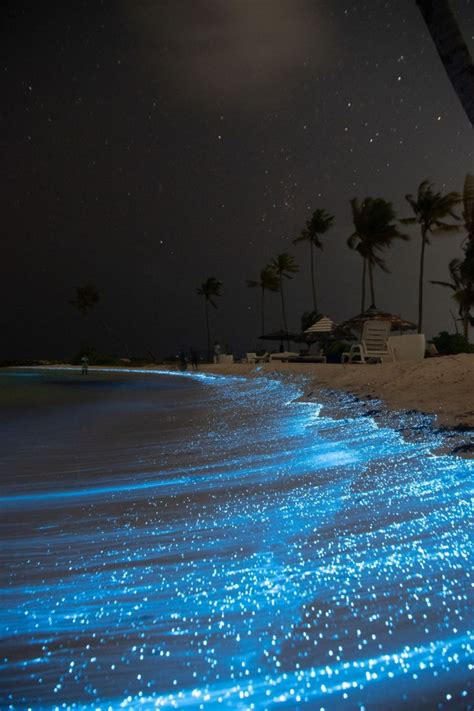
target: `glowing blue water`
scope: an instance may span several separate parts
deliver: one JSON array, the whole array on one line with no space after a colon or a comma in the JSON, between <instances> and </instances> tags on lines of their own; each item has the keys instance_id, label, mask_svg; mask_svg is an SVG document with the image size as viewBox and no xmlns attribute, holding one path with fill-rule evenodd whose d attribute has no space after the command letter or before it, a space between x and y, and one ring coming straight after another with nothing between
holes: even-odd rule
<instances>
[{"instance_id":1,"label":"glowing blue water","mask_svg":"<svg viewBox=\"0 0 474 711\"><path fill-rule=\"evenodd\" d=\"M75 374L43 372L39 377L9 381L0 428L2 486L1 563L4 571L0 615L1 646L0 708L90 707L95 708L203 708L420 709L469 708L472 703L472 534L470 527L473 462L430 454L438 439L433 435L408 444L393 430L377 427L370 417L346 417L337 421L320 415L319 405L297 402L299 387L274 381L90 374L86 381Z\"/></svg>"}]
</instances>

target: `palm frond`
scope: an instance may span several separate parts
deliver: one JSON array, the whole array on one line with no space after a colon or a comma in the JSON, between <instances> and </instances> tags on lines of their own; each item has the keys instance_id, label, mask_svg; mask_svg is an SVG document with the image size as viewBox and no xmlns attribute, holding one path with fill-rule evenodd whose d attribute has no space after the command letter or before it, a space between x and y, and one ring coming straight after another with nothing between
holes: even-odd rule
<instances>
[{"instance_id":1,"label":"palm frond","mask_svg":"<svg viewBox=\"0 0 474 711\"><path fill-rule=\"evenodd\" d=\"M429 282L430 284L439 285L448 288L453 289L451 290L456 291L456 287L454 284L447 282L440 281L434 280L430 280Z\"/></svg>"}]
</instances>

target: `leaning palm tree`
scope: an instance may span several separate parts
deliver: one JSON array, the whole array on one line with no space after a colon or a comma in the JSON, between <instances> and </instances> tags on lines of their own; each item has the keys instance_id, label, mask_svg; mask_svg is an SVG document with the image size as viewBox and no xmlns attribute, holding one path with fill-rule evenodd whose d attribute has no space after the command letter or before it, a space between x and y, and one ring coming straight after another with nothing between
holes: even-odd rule
<instances>
[{"instance_id":1,"label":"leaning palm tree","mask_svg":"<svg viewBox=\"0 0 474 711\"><path fill-rule=\"evenodd\" d=\"M459 274L466 291L472 293L474 290L474 175L467 174L465 180L463 194L463 215L464 227L467 233L467 238L464 245L464 258L459 267ZM463 320L465 334L466 332L466 324Z\"/></svg>"},{"instance_id":2,"label":"leaning palm tree","mask_svg":"<svg viewBox=\"0 0 474 711\"><path fill-rule=\"evenodd\" d=\"M471 309L474 305L474 285L471 280L465 278L462 268L463 264L459 259L454 259L448 264L452 282L436 281L431 281L430 283L442 286L451 289L453 292L452 296L458 304L459 308L459 315L463 325L463 333L467 351L469 351L469 325L474 325L474 318L470 313Z\"/></svg>"},{"instance_id":3,"label":"leaning palm tree","mask_svg":"<svg viewBox=\"0 0 474 711\"><path fill-rule=\"evenodd\" d=\"M461 219L454 213L454 208L462 200L458 192L451 192L444 195L439 192L434 192L434 185L425 179L419 186L416 199L411 193L405 196L414 213L414 217L400 219L401 224L419 224L421 231L421 245L418 292L418 333L422 333L423 305L423 292L424 262L426 245L430 244L430 235L454 232L459 231L459 225L444 222L445 218Z\"/></svg>"},{"instance_id":4,"label":"leaning palm tree","mask_svg":"<svg viewBox=\"0 0 474 711\"><path fill-rule=\"evenodd\" d=\"M315 281L314 256L314 247L322 251L323 245L319 237L326 233L332 226L335 218L323 209L318 209L313 212L311 219L307 221L300 235L292 241L295 244L301 242L308 242L310 246L310 255L311 277L314 312L318 313Z\"/></svg>"},{"instance_id":5,"label":"leaning palm tree","mask_svg":"<svg viewBox=\"0 0 474 711\"><path fill-rule=\"evenodd\" d=\"M221 292L222 282L213 277L209 277L206 281L202 283L200 287L196 288L196 293L199 295L204 297L205 309L205 313L207 336L208 358L211 361L211 339L209 317L208 306L209 302L214 308L217 308L217 304L214 299L221 296Z\"/></svg>"},{"instance_id":6,"label":"leaning palm tree","mask_svg":"<svg viewBox=\"0 0 474 711\"><path fill-rule=\"evenodd\" d=\"M462 215L467 236L468 243L474 245L474 175L467 174L464 181L463 198L463 211Z\"/></svg>"},{"instance_id":7,"label":"leaning palm tree","mask_svg":"<svg viewBox=\"0 0 474 711\"><path fill-rule=\"evenodd\" d=\"M253 288L258 287L261 291L261 334L265 334L265 322L264 299L265 291L271 291L276 292L279 290L280 286L279 278L272 266L268 265L262 269L258 280L247 280L246 283L248 287Z\"/></svg>"},{"instance_id":8,"label":"leaning palm tree","mask_svg":"<svg viewBox=\"0 0 474 711\"><path fill-rule=\"evenodd\" d=\"M467 45L457 23L452 9L448 0L415 0L418 6L432 38L450 81L472 125L474 126L474 65Z\"/></svg>"},{"instance_id":9,"label":"leaning palm tree","mask_svg":"<svg viewBox=\"0 0 474 711\"><path fill-rule=\"evenodd\" d=\"M407 240L408 236L400 232L395 223L396 217L392 204L381 198L375 198L367 197L360 204L356 197L351 200L352 217L355 230L347 241L348 246L358 252L363 259L362 276L361 312L365 312L365 300L366 276L368 271L371 302L371 306L375 307L375 294L373 274L374 267L378 267L384 271L390 272L384 260L380 253L391 246L393 239Z\"/></svg>"},{"instance_id":10,"label":"leaning palm tree","mask_svg":"<svg viewBox=\"0 0 474 711\"><path fill-rule=\"evenodd\" d=\"M291 274L299 271L299 268L295 261L293 256L287 253L282 253L273 259L270 265L274 270L278 278L279 290L281 295L282 315L283 319L284 331L288 334L283 284L283 278L292 279ZM288 349L289 351L289 344L287 341Z\"/></svg>"}]
</instances>

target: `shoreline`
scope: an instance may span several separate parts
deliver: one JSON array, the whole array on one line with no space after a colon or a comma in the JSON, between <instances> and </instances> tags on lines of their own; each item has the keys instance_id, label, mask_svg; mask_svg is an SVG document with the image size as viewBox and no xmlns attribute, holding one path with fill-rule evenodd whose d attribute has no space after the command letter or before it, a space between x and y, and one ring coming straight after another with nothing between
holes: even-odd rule
<instances>
[{"instance_id":1,"label":"shoreline","mask_svg":"<svg viewBox=\"0 0 474 711\"><path fill-rule=\"evenodd\" d=\"M322 402L324 411L336 418L341 395L352 396L354 400L354 410L359 414L372 416L378 424L391 426L400 431L404 439L417 438L425 427L445 434L444 443L434 450L433 454L449 454L474 459L474 353L429 359L416 363L357 364L297 364L279 363L252 365L248 364L202 365L201 372L224 375L239 375L245 377L255 377L269 375L285 378L304 378L307 384L307 390L302 400ZM344 403L343 410L352 409L350 404ZM334 396L339 402L335 407Z\"/></svg>"},{"instance_id":2,"label":"shoreline","mask_svg":"<svg viewBox=\"0 0 474 711\"><path fill-rule=\"evenodd\" d=\"M437 427L474 431L474 354L458 354L458 355L427 359L417 363L349 364L314 364L268 363L256 365L242 363L205 365L201 366L199 372L226 375L238 375L249 377L270 374L293 377L304 376L313 390L337 390L351 394L362 400L380 400L388 410L412 411L435 416Z\"/></svg>"},{"instance_id":3,"label":"shoreline","mask_svg":"<svg viewBox=\"0 0 474 711\"><path fill-rule=\"evenodd\" d=\"M198 373L223 376L258 377L269 375L292 380L299 379L305 381L305 400L312 401L317 400L335 416L335 409L331 400L344 393L353 396L357 401L359 410L382 422L392 419L405 436L409 436L410 430L419 428L419 424L412 428L404 422L404 415L415 413L431 417L430 429L452 433L448 446L442 448L442 452L474 457L474 354L459 354L427 359L417 363L347 364L270 363L254 364L241 363L200 365ZM127 371L131 373L150 372L172 373L179 372L178 368L150 363L139 367L115 366L92 366L91 370ZM73 370L80 370L79 366L52 364L38 367L52 369L64 367ZM192 375L193 371L188 368L187 374Z\"/></svg>"}]
</instances>

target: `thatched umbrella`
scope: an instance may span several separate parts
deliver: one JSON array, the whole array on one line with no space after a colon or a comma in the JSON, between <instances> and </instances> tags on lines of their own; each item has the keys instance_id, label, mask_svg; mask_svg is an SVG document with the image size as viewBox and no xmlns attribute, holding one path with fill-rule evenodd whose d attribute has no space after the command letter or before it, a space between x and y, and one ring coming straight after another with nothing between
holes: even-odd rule
<instances>
[{"instance_id":1,"label":"thatched umbrella","mask_svg":"<svg viewBox=\"0 0 474 711\"><path fill-rule=\"evenodd\" d=\"M309 336L314 335L328 334L335 332L336 325L329 317L325 316L321 316L317 321L303 332Z\"/></svg>"},{"instance_id":2,"label":"thatched umbrella","mask_svg":"<svg viewBox=\"0 0 474 711\"><path fill-rule=\"evenodd\" d=\"M353 340L354 336L343 325L339 325L334 322L327 316L322 316L299 336L298 341L308 343L308 353L313 343L326 344L332 341L337 340Z\"/></svg>"},{"instance_id":3,"label":"thatched umbrella","mask_svg":"<svg viewBox=\"0 0 474 711\"><path fill-rule=\"evenodd\" d=\"M280 347L283 348L283 341L294 341L299 338L298 334L291 333L281 329L280 330L267 334L259 336L259 340L280 341Z\"/></svg>"},{"instance_id":4,"label":"thatched umbrella","mask_svg":"<svg viewBox=\"0 0 474 711\"><path fill-rule=\"evenodd\" d=\"M356 330L361 330L365 321L375 319L379 320L390 321L392 331L402 331L414 330L417 328L416 324L404 319L399 315L394 314L380 310L374 307L370 307L369 309L347 320L341 324L341 328Z\"/></svg>"}]
</instances>

